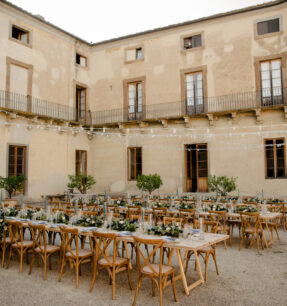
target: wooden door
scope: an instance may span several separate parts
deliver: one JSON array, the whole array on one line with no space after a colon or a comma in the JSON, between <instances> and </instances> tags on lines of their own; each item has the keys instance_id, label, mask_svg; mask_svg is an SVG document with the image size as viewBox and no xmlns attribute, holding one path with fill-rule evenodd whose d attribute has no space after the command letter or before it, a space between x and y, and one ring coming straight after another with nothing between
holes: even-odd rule
<instances>
[{"instance_id":1,"label":"wooden door","mask_svg":"<svg viewBox=\"0 0 287 306\"><path fill-rule=\"evenodd\" d=\"M185 145L185 158L186 188L186 192L207 192L208 190L207 180L208 176L208 157L207 144L193 144L191 145Z\"/></svg>"}]
</instances>

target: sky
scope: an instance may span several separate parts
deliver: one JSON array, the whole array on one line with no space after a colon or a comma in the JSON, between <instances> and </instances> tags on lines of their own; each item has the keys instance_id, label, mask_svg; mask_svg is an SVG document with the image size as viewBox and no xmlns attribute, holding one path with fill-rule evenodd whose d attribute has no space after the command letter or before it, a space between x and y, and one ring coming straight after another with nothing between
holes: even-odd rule
<instances>
[{"instance_id":1,"label":"sky","mask_svg":"<svg viewBox=\"0 0 287 306\"><path fill-rule=\"evenodd\" d=\"M52 0L45 1L37 0L10 0L10 2L33 14L38 14L44 17L46 21L50 22L59 27L89 42L98 42L147 30L208 16L215 14L263 3L270 0L172 0L146 0L142 1L130 0Z\"/></svg>"}]
</instances>

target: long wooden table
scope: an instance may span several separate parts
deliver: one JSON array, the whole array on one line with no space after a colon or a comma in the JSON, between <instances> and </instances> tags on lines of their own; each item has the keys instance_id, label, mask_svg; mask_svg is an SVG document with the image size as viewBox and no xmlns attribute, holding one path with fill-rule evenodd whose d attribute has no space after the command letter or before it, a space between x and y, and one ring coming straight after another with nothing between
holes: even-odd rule
<instances>
[{"instance_id":1,"label":"long wooden table","mask_svg":"<svg viewBox=\"0 0 287 306\"><path fill-rule=\"evenodd\" d=\"M185 292L188 296L191 290L197 286L204 283L204 279L198 255L198 250L211 246L213 246L223 241L227 240L230 237L227 235L208 233L203 234L204 239L200 239L200 237L191 236L191 238L187 239L179 239L175 242L165 242L163 246L172 250L168 259L168 265L170 265L174 251L176 252L177 260L180 272L175 278L177 280L181 279L182 281ZM192 283L188 285L184 269L185 263L186 265L187 255L189 251L193 252L195 257L195 261L197 266L197 271L199 279ZM127 258L130 258L128 247L128 242L133 242L133 235L145 238L152 239L162 239L162 236L149 235L135 232L131 237L130 235L124 236L120 235L121 232L117 232L117 231L98 228L94 228L97 230L111 233L115 233L119 234L117 240L122 241L124 244ZM85 227L73 226L73 228L79 228L79 235L88 237L92 237L92 232L87 230ZM56 232L60 232L60 228L48 223L45 225L47 231ZM27 221L23 222L23 226L29 227L29 223ZM171 281L166 281L165 286L169 285ZM184 256L182 257L181 251L184 251Z\"/></svg>"}]
</instances>

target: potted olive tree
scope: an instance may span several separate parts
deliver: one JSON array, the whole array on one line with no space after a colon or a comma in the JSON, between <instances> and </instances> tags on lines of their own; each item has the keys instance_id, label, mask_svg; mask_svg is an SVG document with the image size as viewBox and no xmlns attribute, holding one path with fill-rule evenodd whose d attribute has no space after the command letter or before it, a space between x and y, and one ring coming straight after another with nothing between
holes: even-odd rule
<instances>
[{"instance_id":1,"label":"potted olive tree","mask_svg":"<svg viewBox=\"0 0 287 306\"><path fill-rule=\"evenodd\" d=\"M5 178L1 176L0 177L0 189L3 189L7 191L9 199L3 199L4 203L8 203L11 205L13 205L17 203L17 201L16 199L12 199L12 195L19 191L23 190L25 181L26 179L23 175L19 175L15 176L13 175L11 175Z\"/></svg>"},{"instance_id":2,"label":"potted olive tree","mask_svg":"<svg viewBox=\"0 0 287 306\"><path fill-rule=\"evenodd\" d=\"M233 177L229 178L225 176L221 176L211 175L208 179L208 185L211 191L216 192L216 194L217 196L226 197L228 194L229 193L235 190L236 190L236 182L237 178Z\"/></svg>"},{"instance_id":3,"label":"potted olive tree","mask_svg":"<svg viewBox=\"0 0 287 306\"><path fill-rule=\"evenodd\" d=\"M137 177L137 183L136 185L139 190L144 191L149 193L149 197L153 191L159 188L163 183L161 178L158 174L144 175L142 174Z\"/></svg>"},{"instance_id":4,"label":"potted olive tree","mask_svg":"<svg viewBox=\"0 0 287 306\"><path fill-rule=\"evenodd\" d=\"M93 176L89 175L79 174L77 175L68 175L69 182L68 182L67 186L70 192L73 193L74 193L74 189L77 189L80 193L85 194L92 186L96 184L96 182Z\"/></svg>"}]
</instances>

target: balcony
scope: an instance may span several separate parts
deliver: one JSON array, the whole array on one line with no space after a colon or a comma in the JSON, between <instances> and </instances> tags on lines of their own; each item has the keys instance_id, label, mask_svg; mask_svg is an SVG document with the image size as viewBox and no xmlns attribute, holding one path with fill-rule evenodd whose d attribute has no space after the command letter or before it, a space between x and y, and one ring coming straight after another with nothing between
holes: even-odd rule
<instances>
[{"instance_id":1,"label":"balcony","mask_svg":"<svg viewBox=\"0 0 287 306\"><path fill-rule=\"evenodd\" d=\"M79 118L76 108L59 104L52 103L47 101L33 97L4 91L0 91L0 107L1 109L22 114L26 116L37 116L54 120L65 121L71 122L76 124L91 125L99 126L104 125L135 121L156 121L162 119L180 119L186 116L205 116L211 113L228 113L238 111L246 111L261 108L272 108L280 106L287 105L287 88L280 88L280 90L273 91L273 95L267 92L251 92L237 93L221 96L206 98L203 102L196 105L188 105L184 102L174 102L157 104L143 105L140 112L131 111L131 109L122 108L92 112L88 111L82 112L82 117Z\"/></svg>"}]
</instances>

